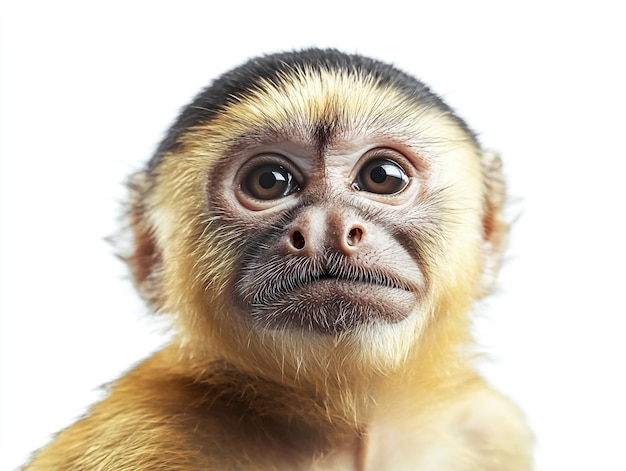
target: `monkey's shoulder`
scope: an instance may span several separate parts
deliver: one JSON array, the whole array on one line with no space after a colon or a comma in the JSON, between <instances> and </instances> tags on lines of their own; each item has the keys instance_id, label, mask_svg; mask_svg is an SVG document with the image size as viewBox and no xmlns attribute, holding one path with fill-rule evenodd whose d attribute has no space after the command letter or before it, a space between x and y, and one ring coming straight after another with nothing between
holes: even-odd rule
<instances>
[{"instance_id":1,"label":"monkey's shoulder","mask_svg":"<svg viewBox=\"0 0 626 471\"><path fill-rule=\"evenodd\" d=\"M430 409L414 413L406 422L381 420L371 428L371 442L381 444L378 454L381 461L373 460L373 469L402 469L425 470L438 469L463 470L531 470L533 439L523 416L515 404L480 381L478 385L471 386L465 391L460 391L448 400L444 399ZM376 467L390 456L397 456L400 461L394 468Z\"/></svg>"},{"instance_id":2,"label":"monkey's shoulder","mask_svg":"<svg viewBox=\"0 0 626 471\"><path fill-rule=\"evenodd\" d=\"M141 363L110 385L107 397L92 407L83 418L57 434L52 443L38 452L24 470L59 470L78 471L100 469L113 469L120 471L143 469L166 469L171 471L197 469L208 470L269 470L300 469L302 457L307 455L323 440L314 429L268 409L267 401L254 399L261 395L257 389L268 389L262 383L256 384L248 377L239 373L218 361L201 378L182 372L186 367L173 358L172 349L166 349ZM280 390L275 390L275 397L280 396ZM274 407L280 407L281 400Z\"/></svg>"},{"instance_id":3,"label":"monkey's shoulder","mask_svg":"<svg viewBox=\"0 0 626 471\"><path fill-rule=\"evenodd\" d=\"M124 471L134 469L307 470L359 469L363 470L490 469L527 470L531 439L520 413L512 403L477 380L468 385L467 389L450 395L448 399L436 398L432 407L421 407L422 400L410 405L411 395L402 390L397 401L386 400L384 407L359 429L339 431L326 422L322 411L314 401L309 403L289 388L244 374L218 361L201 376L190 376L185 365L178 368L170 353L160 352L129 372L111 385L109 397L94 406L84 418L59 434L53 443L37 455L28 470L66 469L71 470L114 469Z\"/></svg>"}]
</instances>

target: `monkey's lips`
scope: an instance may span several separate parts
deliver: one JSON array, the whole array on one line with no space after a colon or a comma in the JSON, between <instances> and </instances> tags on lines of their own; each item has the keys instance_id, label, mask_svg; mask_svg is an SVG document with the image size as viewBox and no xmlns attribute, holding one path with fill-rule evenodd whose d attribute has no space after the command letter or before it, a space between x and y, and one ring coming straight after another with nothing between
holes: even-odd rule
<instances>
[{"instance_id":1,"label":"monkey's lips","mask_svg":"<svg viewBox=\"0 0 626 471\"><path fill-rule=\"evenodd\" d=\"M378 323L396 323L406 318L413 310L417 300L415 292L410 285L392 276L385 276L380 273L356 272L349 275L339 273L324 272L304 274L283 278L281 282L257 291L250 301L249 306L253 319L265 328L276 329L292 328L332 333L347 331L367 324Z\"/></svg>"}]
</instances>

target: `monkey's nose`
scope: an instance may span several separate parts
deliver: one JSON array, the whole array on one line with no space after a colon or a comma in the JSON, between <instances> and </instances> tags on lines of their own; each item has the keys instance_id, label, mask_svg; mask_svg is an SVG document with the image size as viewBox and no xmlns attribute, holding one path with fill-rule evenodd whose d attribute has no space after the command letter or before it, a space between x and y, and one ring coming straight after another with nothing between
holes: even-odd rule
<instances>
[{"instance_id":1,"label":"monkey's nose","mask_svg":"<svg viewBox=\"0 0 626 471\"><path fill-rule=\"evenodd\" d=\"M321 228L297 226L290 230L287 240L287 249L294 254L303 255L310 255L314 253L323 253L328 249L332 249L340 251L347 255L357 251L365 236L365 228L359 224L352 224L345 228L338 230L334 230L328 226Z\"/></svg>"}]
</instances>

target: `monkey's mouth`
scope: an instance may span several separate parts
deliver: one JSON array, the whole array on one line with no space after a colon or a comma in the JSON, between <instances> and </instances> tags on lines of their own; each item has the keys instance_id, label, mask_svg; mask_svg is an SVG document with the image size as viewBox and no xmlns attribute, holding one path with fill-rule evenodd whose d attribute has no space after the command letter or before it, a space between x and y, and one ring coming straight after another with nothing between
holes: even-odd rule
<instances>
[{"instance_id":1,"label":"monkey's mouth","mask_svg":"<svg viewBox=\"0 0 626 471\"><path fill-rule=\"evenodd\" d=\"M251 305L264 305L291 293L303 290L316 289L320 286L326 286L331 289L345 285L349 289L357 290L368 287L372 289L381 288L411 291L409 285L400 279L381 272L360 271L350 268L337 269L338 268L320 269L308 272L302 271L295 273L283 273L283 277L272 280L271 287L267 286L263 289L257 291L250 299Z\"/></svg>"},{"instance_id":2,"label":"monkey's mouth","mask_svg":"<svg viewBox=\"0 0 626 471\"><path fill-rule=\"evenodd\" d=\"M344 273L336 270L332 271L329 270L311 274L307 276L299 277L301 279L296 280L297 284L301 287L307 284L314 284L320 282L350 283L348 284L361 283L372 285L405 290L409 290L408 285L401 280L393 278L381 273L364 272Z\"/></svg>"},{"instance_id":3,"label":"monkey's mouth","mask_svg":"<svg viewBox=\"0 0 626 471\"><path fill-rule=\"evenodd\" d=\"M340 332L353 329L370 323L394 323L405 319L412 311L416 302L417 287L399 277L391 270L366 270L346 264L337 263L324 266L308 267L284 267L280 270L255 271L255 282L249 284L251 273L244 276L239 285L240 293L254 321L269 329L280 329L291 328L329 332Z\"/></svg>"}]
</instances>

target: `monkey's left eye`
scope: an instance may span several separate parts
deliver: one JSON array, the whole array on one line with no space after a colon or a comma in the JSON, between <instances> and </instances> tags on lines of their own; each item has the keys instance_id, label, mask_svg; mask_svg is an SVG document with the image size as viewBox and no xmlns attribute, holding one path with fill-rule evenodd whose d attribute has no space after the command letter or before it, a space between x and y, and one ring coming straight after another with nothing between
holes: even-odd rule
<instances>
[{"instance_id":1,"label":"monkey's left eye","mask_svg":"<svg viewBox=\"0 0 626 471\"><path fill-rule=\"evenodd\" d=\"M252 169L245 177L242 183L242 189L251 196L260 200L270 200L282 198L298 190L299 186L290 172L285 167L275 164L263 164Z\"/></svg>"},{"instance_id":2,"label":"monkey's left eye","mask_svg":"<svg viewBox=\"0 0 626 471\"><path fill-rule=\"evenodd\" d=\"M409 183L409 178L403 167L391 159L383 158L375 158L366 163L358 173L357 180L353 186L356 189L363 190L372 193L389 195L401 192Z\"/></svg>"}]
</instances>

